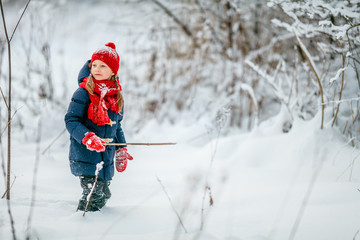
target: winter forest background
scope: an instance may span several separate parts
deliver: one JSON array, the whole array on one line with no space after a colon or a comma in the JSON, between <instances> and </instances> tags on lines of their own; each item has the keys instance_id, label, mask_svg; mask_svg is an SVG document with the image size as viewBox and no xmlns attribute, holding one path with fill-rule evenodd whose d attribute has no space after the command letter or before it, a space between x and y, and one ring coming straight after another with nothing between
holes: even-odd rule
<instances>
[{"instance_id":1,"label":"winter forest background","mask_svg":"<svg viewBox=\"0 0 360 240\"><path fill-rule=\"evenodd\" d=\"M47 1L31 0L11 40L12 68L12 201L1 200L0 239L7 239L103 239L356 239L360 239L359 147L360 133L360 0L333 1L247 0L121 0L83 1L75 0ZM125 115L123 126L128 141L150 142L159 141L177 141L177 147L137 148L129 149L135 158L125 173L112 181L113 197L104 211L83 216L75 211L79 190L77 179L70 175L67 163L68 138L63 119L72 95L77 87L77 75L81 67L96 49L110 41L115 43L120 56L120 76L125 102ZM0 33L0 85L3 95L0 102L0 154L4 178L0 180L0 195L6 190L7 127L8 115L4 98L8 99L9 67L7 43L2 25ZM12 33L28 1L22 0L3 0L3 6L8 33ZM115 225L121 216L121 224Z\"/></svg>"}]
</instances>

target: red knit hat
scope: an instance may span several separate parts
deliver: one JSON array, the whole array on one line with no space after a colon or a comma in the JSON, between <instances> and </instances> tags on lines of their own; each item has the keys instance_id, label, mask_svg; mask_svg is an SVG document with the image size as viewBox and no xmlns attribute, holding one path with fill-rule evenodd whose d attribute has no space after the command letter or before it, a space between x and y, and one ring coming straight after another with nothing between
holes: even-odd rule
<instances>
[{"instance_id":1,"label":"red knit hat","mask_svg":"<svg viewBox=\"0 0 360 240\"><path fill-rule=\"evenodd\" d=\"M99 60L103 62L108 65L115 75L117 74L119 67L119 63L120 59L118 53L116 52L116 48L114 43L110 42L106 44L105 43L105 47L100 48L94 52L91 58L91 65L95 60Z\"/></svg>"}]
</instances>

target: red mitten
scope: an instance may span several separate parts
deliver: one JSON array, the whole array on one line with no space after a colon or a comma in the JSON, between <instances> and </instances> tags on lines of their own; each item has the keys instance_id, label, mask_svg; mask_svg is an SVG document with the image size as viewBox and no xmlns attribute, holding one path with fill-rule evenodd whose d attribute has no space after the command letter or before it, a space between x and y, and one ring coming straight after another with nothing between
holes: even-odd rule
<instances>
[{"instance_id":1,"label":"red mitten","mask_svg":"<svg viewBox=\"0 0 360 240\"><path fill-rule=\"evenodd\" d=\"M92 151L103 152L105 151L105 141L100 138L93 133L94 132L90 132L83 138L82 142L87 148L88 149Z\"/></svg>"},{"instance_id":2,"label":"red mitten","mask_svg":"<svg viewBox=\"0 0 360 240\"><path fill-rule=\"evenodd\" d=\"M118 150L117 150L115 154L115 162L116 170L119 172L124 172L127 166L127 161L129 160L133 160L133 157L128 153L126 148L122 148Z\"/></svg>"}]
</instances>

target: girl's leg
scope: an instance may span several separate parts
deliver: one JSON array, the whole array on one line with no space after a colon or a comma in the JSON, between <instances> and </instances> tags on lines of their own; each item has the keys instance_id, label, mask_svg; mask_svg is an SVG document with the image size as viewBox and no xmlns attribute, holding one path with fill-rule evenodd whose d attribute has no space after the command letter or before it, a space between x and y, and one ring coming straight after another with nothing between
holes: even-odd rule
<instances>
[{"instance_id":1,"label":"girl's leg","mask_svg":"<svg viewBox=\"0 0 360 240\"><path fill-rule=\"evenodd\" d=\"M110 182L109 180L108 182L104 182L103 192L104 192L106 199L107 201L111 196L111 192L109 188Z\"/></svg>"},{"instance_id":2,"label":"girl's leg","mask_svg":"<svg viewBox=\"0 0 360 240\"><path fill-rule=\"evenodd\" d=\"M104 189L105 182L102 181L98 179L87 208L87 211L97 211L101 209L105 204L107 199L105 194L103 191L103 187ZM78 209L76 210L84 211L87 202L87 198L90 193L94 183L95 183L95 177L84 176L80 176L80 183L83 190L83 194L81 199L79 200Z\"/></svg>"}]
</instances>

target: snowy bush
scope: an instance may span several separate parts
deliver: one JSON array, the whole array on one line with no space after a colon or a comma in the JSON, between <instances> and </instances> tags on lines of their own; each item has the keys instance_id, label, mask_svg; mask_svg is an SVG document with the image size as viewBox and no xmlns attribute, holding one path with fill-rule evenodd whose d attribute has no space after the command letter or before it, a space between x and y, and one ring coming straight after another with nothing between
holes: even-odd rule
<instances>
[{"instance_id":1,"label":"snowy bush","mask_svg":"<svg viewBox=\"0 0 360 240\"><path fill-rule=\"evenodd\" d=\"M270 95L271 91L258 78L256 74L244 65L245 57L262 45L271 40L268 23L255 17L268 15L263 3L249 3L245 1L176 1L176 3L168 4L167 12L153 22L147 39L151 44L143 45L143 52L149 62L146 76L136 78L139 82L134 81L130 84L134 86L146 84L146 93L137 91L133 93L134 97L145 99L144 111L152 114L160 120L166 119L175 122L185 118L190 121L196 121L204 117L215 121L222 109L230 109L230 115L226 124L226 128L233 127L248 129L252 128L256 118L264 119L276 114L276 110L265 108L264 102L274 102L274 97ZM261 106L258 110L254 111L254 106ZM144 59L143 55L138 57ZM253 113L259 110L258 114Z\"/></svg>"},{"instance_id":2,"label":"snowy bush","mask_svg":"<svg viewBox=\"0 0 360 240\"><path fill-rule=\"evenodd\" d=\"M203 117L215 120L220 110L226 108L231 110L226 126L247 129L253 128L255 119L262 121L277 114L283 105L291 117L284 122L284 131L288 131L295 116L307 120L311 119L317 114L323 114L323 119L319 124L320 129L326 124L335 125L350 138L358 136L359 91L360 85L359 68L359 3L337 1L333 2L323 1L309 2L305 4L301 1L260 1L253 3L246 1L203 1L180 1L159 7L159 12L165 8L163 15L154 21L147 39L151 43L143 46L140 57L145 60L144 67L148 71L131 84L135 86L146 84L146 92L132 92L134 97L143 101L143 111L161 121L165 119L175 122L183 118L197 120Z\"/></svg>"},{"instance_id":3,"label":"snowy bush","mask_svg":"<svg viewBox=\"0 0 360 240\"><path fill-rule=\"evenodd\" d=\"M356 137L359 141L359 92L360 88L359 63L360 50L359 52L360 41L359 37L360 24L359 20L360 10L358 1L310 1L305 3L301 1L284 1L272 0L267 4L274 9L280 9L285 15L281 18L276 18L272 19L274 25L296 36L297 42L296 47L299 52L297 58L302 57L296 61L302 63L297 66L295 70L300 73L299 77L299 81L308 78L310 82L305 87L300 93L306 93L310 88L315 89L302 96L298 100L306 98L305 104L297 104L300 108L300 115L309 111L313 114L324 106L329 111L324 121L337 126L350 138ZM306 111L301 110L307 106L315 106ZM320 93L322 100L319 100Z\"/></svg>"},{"instance_id":4,"label":"snowy bush","mask_svg":"<svg viewBox=\"0 0 360 240\"><path fill-rule=\"evenodd\" d=\"M227 112L223 128L225 133L234 128L248 130L265 120L276 115L283 109L288 112L283 124L284 132L290 131L294 118L311 119L317 114L324 114L324 123L319 122L319 128L325 124L335 126L349 138L359 138L359 90L360 86L359 67L359 3L355 1L280 1L276 0L251 2L243 0L182 0L178 1L124 1L115 5L106 10L115 17L99 27L107 24L112 31L106 38L124 39L125 45L120 45L121 56L120 79L126 91L124 95L128 127L136 131L150 119L175 123L182 121L195 122L204 119L216 129L216 118ZM16 108L23 106L34 115L39 115L45 101L47 111L56 111L63 114L76 84L76 74L91 52L105 40L92 36L85 17L75 26L63 20L64 27L56 26L56 14L71 14L74 9L81 9L81 2L54 1L48 2L33 1L13 43L15 68L14 80L19 87L14 90ZM122 12L128 8L140 15L146 22L132 22L125 26ZM6 69L3 63L0 86L6 92ZM22 110L14 121L16 126L24 126L25 122L21 115ZM20 5L13 4L13 9L21 9ZM5 123L5 112L0 116ZM70 69L69 64L79 67Z\"/></svg>"}]
</instances>

